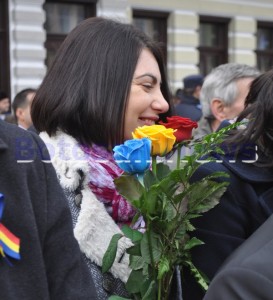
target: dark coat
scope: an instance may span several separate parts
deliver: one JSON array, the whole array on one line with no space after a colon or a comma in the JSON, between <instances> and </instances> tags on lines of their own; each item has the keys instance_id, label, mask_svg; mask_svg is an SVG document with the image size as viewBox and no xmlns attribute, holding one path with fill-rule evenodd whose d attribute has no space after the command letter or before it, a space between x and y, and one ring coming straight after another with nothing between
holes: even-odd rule
<instances>
[{"instance_id":1,"label":"dark coat","mask_svg":"<svg viewBox=\"0 0 273 300\"><path fill-rule=\"evenodd\" d=\"M244 153L234 162L232 162L233 157L228 155L224 158L222 163L211 162L203 164L198 170L194 176L193 181L197 181L206 176L216 171L221 171L226 172L231 176L228 180L230 183L227 190L222 197L218 205L192 222L197 229L192 234L202 240L205 244L194 248L192 254L193 261L194 265L207 275L210 280L212 279L226 258L240 245L272 214L273 204L273 168L261 168L252 163L243 162ZM183 299L197 300L203 298L204 293L189 273L186 270L183 276ZM227 180L219 177L219 181Z\"/></svg>"},{"instance_id":2,"label":"dark coat","mask_svg":"<svg viewBox=\"0 0 273 300\"><path fill-rule=\"evenodd\" d=\"M208 292L206 293L205 300L238 300L242 299L259 300L272 299L273 291L273 229L273 217L271 216L254 234L237 249L234 252L225 263L210 285Z\"/></svg>"},{"instance_id":3,"label":"dark coat","mask_svg":"<svg viewBox=\"0 0 273 300\"><path fill-rule=\"evenodd\" d=\"M189 118L194 121L198 121L200 120L202 116L202 112L200 103L199 99L196 98L190 95L187 95L183 93L180 95L177 96L181 99L181 103L180 103L175 106L175 114L182 117Z\"/></svg>"},{"instance_id":4,"label":"dark coat","mask_svg":"<svg viewBox=\"0 0 273 300\"><path fill-rule=\"evenodd\" d=\"M0 120L0 193L4 194L5 206L1 222L15 235L21 240L20 252L21 260L17 261L11 258L12 266L8 265L4 259L0 256L0 299L15 300L19 299L38 300L72 300L97 299L92 280L83 261L79 247L73 234L71 216L65 197L57 179L55 171L50 163L42 162L41 158L48 161L48 152L40 154L40 149L46 149L40 138L36 135Z\"/></svg>"}]
</instances>

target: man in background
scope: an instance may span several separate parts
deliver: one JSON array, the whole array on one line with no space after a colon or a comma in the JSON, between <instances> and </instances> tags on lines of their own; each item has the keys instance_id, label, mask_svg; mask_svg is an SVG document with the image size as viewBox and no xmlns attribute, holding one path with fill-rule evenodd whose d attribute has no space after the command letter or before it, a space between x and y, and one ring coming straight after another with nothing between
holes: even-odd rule
<instances>
[{"instance_id":1,"label":"man in background","mask_svg":"<svg viewBox=\"0 0 273 300\"><path fill-rule=\"evenodd\" d=\"M184 88L182 90L180 89L177 90L176 97L180 99L179 103L175 106L176 115L183 117L189 118L194 121L199 121L202 116L201 104L199 99L200 95L200 91L203 83L203 77L204 76L196 74L198 75L192 75L188 76L183 79Z\"/></svg>"},{"instance_id":2,"label":"man in background","mask_svg":"<svg viewBox=\"0 0 273 300\"><path fill-rule=\"evenodd\" d=\"M12 104L13 109L14 113L14 116L19 127L20 127L24 129L29 129L32 125L32 121L30 113L31 104L36 92L36 90L31 88L28 88L21 91L16 95Z\"/></svg>"},{"instance_id":3,"label":"man in background","mask_svg":"<svg viewBox=\"0 0 273 300\"><path fill-rule=\"evenodd\" d=\"M5 92L1 91L0 92L0 119L5 120L6 115L8 112L10 108L10 103L8 95Z\"/></svg>"},{"instance_id":4,"label":"man in background","mask_svg":"<svg viewBox=\"0 0 273 300\"><path fill-rule=\"evenodd\" d=\"M200 96L200 100L202 104L202 111L203 115L199 122L198 127L194 132L194 137L197 138L216 131L224 120L231 120L237 117L242 110L244 109L245 99L248 93L251 82L259 75L259 71L255 68L249 65L234 63L228 63L220 65L212 70L210 74L207 75L202 86Z\"/></svg>"}]
</instances>

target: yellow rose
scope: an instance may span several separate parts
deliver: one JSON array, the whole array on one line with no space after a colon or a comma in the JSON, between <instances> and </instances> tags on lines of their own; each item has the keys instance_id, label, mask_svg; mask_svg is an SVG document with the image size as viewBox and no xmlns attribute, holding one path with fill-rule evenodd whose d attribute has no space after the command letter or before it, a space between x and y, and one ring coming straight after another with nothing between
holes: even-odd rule
<instances>
[{"instance_id":1,"label":"yellow rose","mask_svg":"<svg viewBox=\"0 0 273 300\"><path fill-rule=\"evenodd\" d=\"M136 128L134 132L132 134L134 139L138 139L146 137L150 139L152 142L152 155L156 155L163 156L165 155L172 150L174 144L176 140L176 138L174 134L175 130L171 128L166 128L165 126L161 125L154 125L150 126L144 126Z\"/></svg>"}]
</instances>

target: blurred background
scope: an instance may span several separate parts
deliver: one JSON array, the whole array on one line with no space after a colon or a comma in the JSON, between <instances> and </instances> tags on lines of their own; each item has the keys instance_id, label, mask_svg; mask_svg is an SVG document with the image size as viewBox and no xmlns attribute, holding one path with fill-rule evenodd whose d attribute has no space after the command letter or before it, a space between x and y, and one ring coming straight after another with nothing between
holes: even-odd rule
<instances>
[{"instance_id":1,"label":"blurred background","mask_svg":"<svg viewBox=\"0 0 273 300\"><path fill-rule=\"evenodd\" d=\"M273 66L273 0L129 0L0 0L0 90L5 91L12 100L17 92L27 87L37 88L45 75L58 48L67 34L83 19L93 16L105 16L120 20L127 23L133 23L155 39L161 41L166 61L166 65L172 92L181 87L181 79L189 74L201 74L205 76L216 66L228 62L238 62L258 67L262 72Z\"/></svg>"}]
</instances>

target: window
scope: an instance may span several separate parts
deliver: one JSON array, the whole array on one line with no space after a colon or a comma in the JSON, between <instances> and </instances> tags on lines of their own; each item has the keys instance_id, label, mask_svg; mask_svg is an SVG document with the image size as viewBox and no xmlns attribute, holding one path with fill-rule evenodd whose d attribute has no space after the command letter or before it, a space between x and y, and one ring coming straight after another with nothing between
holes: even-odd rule
<instances>
[{"instance_id":1,"label":"window","mask_svg":"<svg viewBox=\"0 0 273 300\"><path fill-rule=\"evenodd\" d=\"M257 47L256 51L257 59L257 65L258 69L262 72L266 71L273 67L273 23L265 22L258 22L257 35Z\"/></svg>"},{"instance_id":2,"label":"window","mask_svg":"<svg viewBox=\"0 0 273 300\"><path fill-rule=\"evenodd\" d=\"M169 14L170 13L162 12L151 11L141 10L133 10L133 24L155 40L161 43L162 43L162 49L165 60L166 63L167 61L167 21Z\"/></svg>"},{"instance_id":3,"label":"window","mask_svg":"<svg viewBox=\"0 0 273 300\"><path fill-rule=\"evenodd\" d=\"M45 45L47 51L46 64L48 68L50 66L55 56L57 49L58 49L68 33L80 22L85 19L96 15L96 4L97 0L46 0L46 3L44 4L44 8L46 12L46 17L45 28L47 32L47 37Z\"/></svg>"},{"instance_id":4,"label":"window","mask_svg":"<svg viewBox=\"0 0 273 300\"><path fill-rule=\"evenodd\" d=\"M8 26L9 22L8 17L8 0L3 0L5 1L0 1L0 62L1 60L0 67L0 90L1 90L5 91L9 96L10 94L10 81L9 60L9 45Z\"/></svg>"},{"instance_id":5,"label":"window","mask_svg":"<svg viewBox=\"0 0 273 300\"><path fill-rule=\"evenodd\" d=\"M199 42L199 48L198 46L199 54L199 63L200 73L205 76L215 67L228 61L228 24L231 19L205 16L200 16Z\"/></svg>"}]
</instances>

